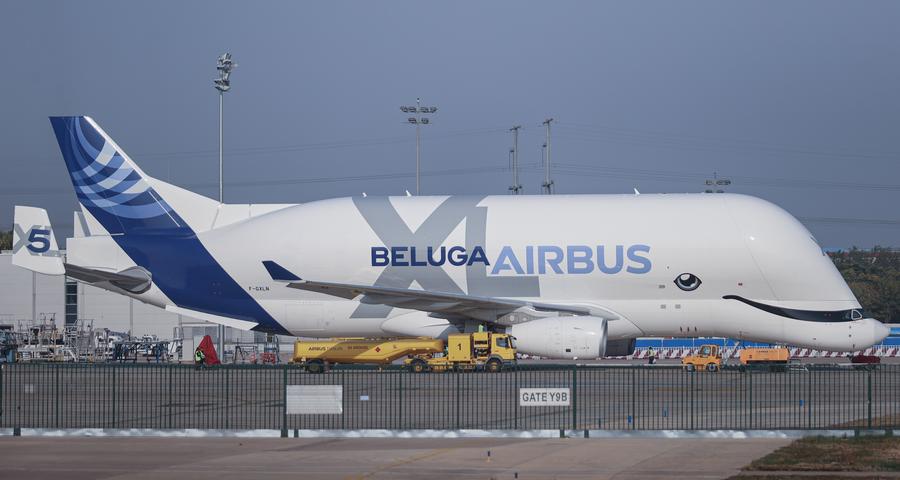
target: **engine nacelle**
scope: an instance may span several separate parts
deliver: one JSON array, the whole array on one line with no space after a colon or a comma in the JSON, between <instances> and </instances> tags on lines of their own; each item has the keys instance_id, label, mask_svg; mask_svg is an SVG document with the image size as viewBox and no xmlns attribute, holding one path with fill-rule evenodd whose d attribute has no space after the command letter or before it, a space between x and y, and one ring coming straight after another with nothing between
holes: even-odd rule
<instances>
[{"instance_id":1,"label":"engine nacelle","mask_svg":"<svg viewBox=\"0 0 900 480\"><path fill-rule=\"evenodd\" d=\"M606 355L607 335L607 320L602 318L587 316L545 317L512 326L509 331L516 339L519 352L545 357L561 359L592 359L601 358Z\"/></svg>"},{"instance_id":2,"label":"engine nacelle","mask_svg":"<svg viewBox=\"0 0 900 480\"><path fill-rule=\"evenodd\" d=\"M622 339L607 342L606 356L611 357L622 357L635 354L636 339L632 338L630 339Z\"/></svg>"}]
</instances>

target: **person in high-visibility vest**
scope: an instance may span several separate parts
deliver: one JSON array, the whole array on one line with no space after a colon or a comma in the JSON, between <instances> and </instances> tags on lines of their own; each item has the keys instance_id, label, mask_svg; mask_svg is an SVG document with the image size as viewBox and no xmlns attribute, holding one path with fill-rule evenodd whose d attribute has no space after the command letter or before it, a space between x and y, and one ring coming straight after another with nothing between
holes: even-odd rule
<instances>
[{"instance_id":1,"label":"person in high-visibility vest","mask_svg":"<svg viewBox=\"0 0 900 480\"><path fill-rule=\"evenodd\" d=\"M655 364L656 362L656 355L657 355L655 350L651 345L648 350L648 363L651 364Z\"/></svg>"},{"instance_id":2,"label":"person in high-visibility vest","mask_svg":"<svg viewBox=\"0 0 900 480\"><path fill-rule=\"evenodd\" d=\"M200 365L204 364L205 356L203 352L200 348L196 348L194 356L195 364Z\"/></svg>"}]
</instances>

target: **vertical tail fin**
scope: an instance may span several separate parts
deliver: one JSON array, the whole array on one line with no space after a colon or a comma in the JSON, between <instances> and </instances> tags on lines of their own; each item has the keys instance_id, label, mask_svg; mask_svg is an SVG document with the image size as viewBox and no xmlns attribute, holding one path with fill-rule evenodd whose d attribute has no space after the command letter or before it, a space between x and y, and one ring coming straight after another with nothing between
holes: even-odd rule
<instances>
[{"instance_id":1,"label":"vertical tail fin","mask_svg":"<svg viewBox=\"0 0 900 480\"><path fill-rule=\"evenodd\" d=\"M173 209L154 189L148 181L152 179L139 169L122 150L91 118L83 116L68 117L50 117L51 122L79 201L104 227L111 234L142 230L162 230L183 228L186 224Z\"/></svg>"},{"instance_id":2,"label":"vertical tail fin","mask_svg":"<svg viewBox=\"0 0 900 480\"><path fill-rule=\"evenodd\" d=\"M16 206L14 213L13 253L12 263L17 266L40 273L51 275L62 275L65 271L61 256L46 210L34 207Z\"/></svg>"}]
</instances>

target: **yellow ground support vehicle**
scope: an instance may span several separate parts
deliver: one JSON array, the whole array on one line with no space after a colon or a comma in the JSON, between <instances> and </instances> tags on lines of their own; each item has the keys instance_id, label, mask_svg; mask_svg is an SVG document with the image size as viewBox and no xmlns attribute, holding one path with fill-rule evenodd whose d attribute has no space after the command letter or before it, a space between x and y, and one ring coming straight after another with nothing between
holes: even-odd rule
<instances>
[{"instance_id":1,"label":"yellow ground support vehicle","mask_svg":"<svg viewBox=\"0 0 900 480\"><path fill-rule=\"evenodd\" d=\"M305 365L308 371L312 373L319 373L323 372L327 363L337 363L358 364L362 363L387 364L404 356L423 355L428 355L444 351L444 342L438 339L426 338L376 339L350 338L338 338L322 340L297 340L294 345L293 362Z\"/></svg>"},{"instance_id":2,"label":"yellow ground support vehicle","mask_svg":"<svg viewBox=\"0 0 900 480\"><path fill-rule=\"evenodd\" d=\"M515 338L507 334L484 332L478 332L469 334L449 334L445 355L438 357L429 354L413 356L405 361L410 371L418 373L429 371L441 372L453 369L472 370L481 368L489 372L500 372L505 364L515 362L516 356Z\"/></svg>"},{"instance_id":3,"label":"yellow ground support vehicle","mask_svg":"<svg viewBox=\"0 0 900 480\"><path fill-rule=\"evenodd\" d=\"M787 364L790 358L790 354L788 349L783 347L767 348L762 348L755 347L751 348L743 348L739 356L741 365L752 365L759 364L772 365Z\"/></svg>"},{"instance_id":4,"label":"yellow ground support vehicle","mask_svg":"<svg viewBox=\"0 0 900 480\"><path fill-rule=\"evenodd\" d=\"M682 365L688 371L698 370L712 372L720 371L721 363L721 351L718 345L707 344L700 347L696 354L688 355L682 359Z\"/></svg>"}]
</instances>

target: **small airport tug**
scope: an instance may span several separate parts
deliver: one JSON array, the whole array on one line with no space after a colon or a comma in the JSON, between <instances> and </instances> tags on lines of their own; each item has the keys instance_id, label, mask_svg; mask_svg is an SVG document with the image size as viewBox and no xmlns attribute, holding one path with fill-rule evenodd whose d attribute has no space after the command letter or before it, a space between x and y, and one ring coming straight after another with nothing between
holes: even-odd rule
<instances>
[{"instance_id":1,"label":"small airport tug","mask_svg":"<svg viewBox=\"0 0 900 480\"><path fill-rule=\"evenodd\" d=\"M686 356L682 360L682 364L685 370L690 371L698 370L703 371L715 372L719 370L721 366L721 352L718 345L707 344L700 347L697 353Z\"/></svg>"},{"instance_id":2,"label":"small airport tug","mask_svg":"<svg viewBox=\"0 0 900 480\"><path fill-rule=\"evenodd\" d=\"M489 372L499 372L506 363L515 363L516 355L515 339L511 335L487 332L450 334L446 343L440 339L426 338L368 339L360 338L341 338L321 340L299 340L295 343L292 362L303 365L310 373L322 373L328 364L342 363L347 364L387 364L406 356L404 363L410 371L418 373L429 371L441 372L453 369L470 370L483 369Z\"/></svg>"},{"instance_id":3,"label":"small airport tug","mask_svg":"<svg viewBox=\"0 0 900 480\"><path fill-rule=\"evenodd\" d=\"M745 366L758 365L786 365L790 358L789 350L784 347L763 348L759 347L748 347L740 350L739 358L740 364ZM688 371L698 370L712 372L718 371L721 366L722 354L718 345L707 344L701 346L697 353L682 358L682 365Z\"/></svg>"}]
</instances>

